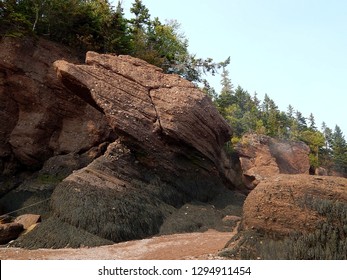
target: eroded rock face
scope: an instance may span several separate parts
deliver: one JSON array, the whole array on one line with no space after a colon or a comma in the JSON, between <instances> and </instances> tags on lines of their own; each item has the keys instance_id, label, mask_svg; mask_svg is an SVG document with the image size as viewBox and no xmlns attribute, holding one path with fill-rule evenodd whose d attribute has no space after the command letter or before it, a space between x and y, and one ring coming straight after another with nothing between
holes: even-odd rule
<instances>
[{"instance_id":1,"label":"eroded rock face","mask_svg":"<svg viewBox=\"0 0 347 280\"><path fill-rule=\"evenodd\" d=\"M59 76L67 87L78 89L73 91L87 102L104 113L109 124L116 133L122 137L121 142L137 153L138 160L154 170L170 172L178 176L186 169L179 161L190 161L210 172L232 183L232 175L228 174L229 167L225 163L222 146L229 138L231 134L231 129L210 102L209 98L192 84L176 75L169 75L162 73L162 70L143 61L127 56L100 55L89 51L86 58L86 65L76 65L63 61L56 61L55 66Z\"/></svg>"},{"instance_id":2,"label":"eroded rock face","mask_svg":"<svg viewBox=\"0 0 347 280\"><path fill-rule=\"evenodd\" d=\"M227 141L231 134L230 128L212 105L208 97L192 84L176 75L169 75L162 73L162 70L138 59L127 56L100 55L89 51L86 58L86 65L74 65L61 60L55 63L58 74L66 85L72 87L79 87L81 91L75 91L82 99L98 108L104 112L111 127L126 138L131 139L131 145L134 145L134 141L145 149L156 152L165 144L170 141L190 146L215 163L220 158L221 146Z\"/></svg>"},{"instance_id":3,"label":"eroded rock face","mask_svg":"<svg viewBox=\"0 0 347 280\"><path fill-rule=\"evenodd\" d=\"M55 60L64 58L74 61L78 61L72 53L58 45L41 39L37 41L30 39L17 40L9 38L3 38L0 43L0 151L0 175L10 175L16 173L19 165L31 169L39 169L48 158L55 155L85 151L102 142L109 137L110 130L103 114L88 104L82 101L74 95L69 94L57 78L52 65Z\"/></svg>"},{"instance_id":4,"label":"eroded rock face","mask_svg":"<svg viewBox=\"0 0 347 280\"><path fill-rule=\"evenodd\" d=\"M223 150L223 144L230 138L231 130L206 96L191 83L175 75L164 74L161 70L140 60L127 56L102 55L92 52L88 52L84 66L61 61L54 62L57 72L64 85L73 93L104 114L109 125L120 138L109 145L105 154L86 167L71 174L55 189L52 198L53 214L64 222L106 239L118 242L131 239L141 238L158 233L165 219L186 202L192 200L209 201L227 188L234 189L233 179L234 173Z\"/></svg>"},{"instance_id":5,"label":"eroded rock face","mask_svg":"<svg viewBox=\"0 0 347 280\"><path fill-rule=\"evenodd\" d=\"M55 52L53 44L40 40L37 45L29 41L26 48L21 44L9 51L1 54L1 91L4 107L1 147L2 173L9 172L9 163L13 164L13 174L21 167L41 169L17 184L15 189L1 198L0 203L7 211L38 204L41 209L33 207L31 211L42 216L42 223L13 244L34 249L40 247L90 246L146 237L158 233L165 220L182 206L191 201L210 202L217 197L223 197L223 192L243 188L235 179L238 175L223 148L224 143L230 139L231 129L206 96L193 84L175 75L164 74L162 70L141 60L126 56L101 55L93 52L87 53L85 64L78 64L60 49ZM220 209L225 215L239 215L240 204L229 208L228 195L224 200ZM22 63L13 58L18 54L25 56ZM56 59L54 66L55 74L50 64ZM11 120L5 119L7 115L12 115ZM60 59L66 57L70 62Z\"/></svg>"},{"instance_id":6,"label":"eroded rock face","mask_svg":"<svg viewBox=\"0 0 347 280\"><path fill-rule=\"evenodd\" d=\"M309 147L302 142L291 142L283 140L277 140L267 136L252 134L246 134L236 148L239 155L243 176L243 180L246 186L251 190L262 180L277 174L309 174L310 165L308 156L309 152Z\"/></svg>"}]
</instances>

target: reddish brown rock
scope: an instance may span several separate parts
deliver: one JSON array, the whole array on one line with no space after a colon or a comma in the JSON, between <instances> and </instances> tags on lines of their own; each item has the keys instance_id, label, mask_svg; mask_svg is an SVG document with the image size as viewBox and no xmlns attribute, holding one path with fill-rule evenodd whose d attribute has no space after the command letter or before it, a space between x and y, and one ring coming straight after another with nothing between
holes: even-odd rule
<instances>
[{"instance_id":1,"label":"reddish brown rock","mask_svg":"<svg viewBox=\"0 0 347 280\"><path fill-rule=\"evenodd\" d=\"M163 141L160 137L168 137L174 141L179 141L196 149L213 161L220 158L220 147L227 141L231 134L230 128L212 105L208 97L192 84L176 75L169 75L162 73L162 70L138 59L127 56L100 55L93 52L87 52L86 65L75 65L62 61L56 61L55 66L63 82L68 86L84 88L77 93L79 96L105 113L111 127L122 134L126 134L152 150L160 148Z\"/></svg>"},{"instance_id":2,"label":"reddish brown rock","mask_svg":"<svg viewBox=\"0 0 347 280\"><path fill-rule=\"evenodd\" d=\"M328 170L322 167L319 167L315 169L315 175L322 176L327 176L329 175Z\"/></svg>"},{"instance_id":3,"label":"reddish brown rock","mask_svg":"<svg viewBox=\"0 0 347 280\"><path fill-rule=\"evenodd\" d=\"M74 61L78 61L73 53L57 44L41 39L36 40L23 38L19 40L8 38L3 38L0 43L0 102L1 106L0 115L0 174L9 175L16 173L16 165L20 164L34 168L39 168L50 156L65 153L85 151L108 138L110 131L103 115L85 102L68 93L56 76L52 65L55 60L64 58Z\"/></svg>"},{"instance_id":4,"label":"reddish brown rock","mask_svg":"<svg viewBox=\"0 0 347 280\"><path fill-rule=\"evenodd\" d=\"M100 55L89 51L86 58L86 65L76 65L63 61L56 61L55 66L59 75L65 85L72 88L80 88L74 92L87 102L104 113L111 127L122 137L121 142L127 145L140 154L144 154L148 156L138 158L139 161L148 165L153 169L157 168L177 174L182 171L182 166L176 162L178 156L190 158L196 152L195 158L189 160L197 162L204 167L232 184L234 173L230 171L222 146L230 138L231 129L213 106L209 98L192 84L176 75L169 75L162 73L162 70L138 59L127 56Z\"/></svg>"},{"instance_id":5,"label":"reddish brown rock","mask_svg":"<svg viewBox=\"0 0 347 280\"><path fill-rule=\"evenodd\" d=\"M309 174L310 165L308 156L309 152L309 147L302 142L297 142L282 140L278 140L264 135L246 134L236 148L239 155L243 176L243 180L246 186L250 189L252 189L262 180L277 174Z\"/></svg>"},{"instance_id":6,"label":"reddish brown rock","mask_svg":"<svg viewBox=\"0 0 347 280\"><path fill-rule=\"evenodd\" d=\"M52 208L55 215L65 222L99 236L116 242L144 237L158 233L162 224L173 210L192 200L208 201L227 188L236 189L233 180L234 173L223 149L223 145L231 137L231 129L215 108L209 98L191 83L175 75L164 74L161 70L143 61L126 56L100 55L89 51L84 66L61 61L54 62L57 72L64 85L86 102L104 114L110 127L121 137L109 145L105 153L86 167L75 172L66 178L55 190L52 196ZM114 221L121 221L122 226L117 225ZM92 205L99 205L95 210Z\"/></svg>"},{"instance_id":7,"label":"reddish brown rock","mask_svg":"<svg viewBox=\"0 0 347 280\"><path fill-rule=\"evenodd\" d=\"M243 230L256 230L262 233L270 234L276 234L281 236L293 233L305 233L314 231L323 220L324 222L330 208L327 207L328 204L335 205L338 203L347 204L347 179L343 178L303 175L285 175L280 174L262 181L247 197L244 204L243 211L242 226Z\"/></svg>"},{"instance_id":8,"label":"reddish brown rock","mask_svg":"<svg viewBox=\"0 0 347 280\"><path fill-rule=\"evenodd\" d=\"M4 163L10 155L20 164L41 170L28 176L15 190L20 192L26 203L21 202L14 190L0 199L0 203L8 210L13 211L21 207L36 207L32 211L45 215L42 224L16 241L18 246L34 248L43 247L90 246L141 238L159 233L164 221L177 209L189 201L209 202L229 189L234 190L241 187L236 181L237 174L223 148L225 142L229 140L232 130L213 105L210 99L193 84L175 75L164 74L162 70L141 60L126 56L101 55L93 52L87 53L86 64L72 63L60 59L53 64L59 80L54 77L51 65L52 60L62 58L61 51L54 52L54 44L39 40L37 45L30 41L27 47L30 51L22 64L15 59L13 54L24 55L23 45L2 56L6 58L0 66L4 69L3 90L8 90L12 98L6 101L8 114L12 109L13 122L3 129L5 140L2 145L7 153L2 159ZM235 214L232 206L226 214ZM48 49L55 53L48 58ZM30 60L35 60L34 66L30 66ZM37 66L40 70L35 72Z\"/></svg>"}]
</instances>

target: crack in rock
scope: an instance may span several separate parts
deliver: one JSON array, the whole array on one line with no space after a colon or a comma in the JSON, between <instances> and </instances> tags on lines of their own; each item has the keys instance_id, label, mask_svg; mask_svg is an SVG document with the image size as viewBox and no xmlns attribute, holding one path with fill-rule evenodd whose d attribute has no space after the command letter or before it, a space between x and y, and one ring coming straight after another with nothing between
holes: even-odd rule
<instances>
[{"instance_id":1,"label":"crack in rock","mask_svg":"<svg viewBox=\"0 0 347 280\"><path fill-rule=\"evenodd\" d=\"M157 132L161 133L163 132L163 128L160 120L160 116L156 107L152 98L151 91L152 90L154 89L149 89L148 91L148 95L155 112L156 116L156 119L154 123L154 128L153 132Z\"/></svg>"}]
</instances>

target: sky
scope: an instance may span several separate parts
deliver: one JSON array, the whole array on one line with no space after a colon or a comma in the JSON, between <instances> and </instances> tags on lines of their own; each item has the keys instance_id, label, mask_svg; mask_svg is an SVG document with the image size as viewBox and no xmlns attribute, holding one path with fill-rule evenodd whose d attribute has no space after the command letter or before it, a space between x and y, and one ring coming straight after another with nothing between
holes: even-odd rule
<instances>
[{"instance_id":1,"label":"sky","mask_svg":"<svg viewBox=\"0 0 347 280\"><path fill-rule=\"evenodd\" d=\"M216 62L223 61L230 56L231 60L228 69L232 83L235 87L239 85L252 95L256 92L262 100L266 92L275 102L281 111L286 111L289 104L302 113L307 118L312 112L316 119L317 127L320 128L323 121L333 130L337 123L347 137L347 21L347 1L341 0L208 0L142 0L143 4L148 8L152 18L157 17L162 21L173 19L177 20L181 25L181 30L189 41L189 52L203 58L212 57ZM126 17L130 17L129 11L133 0L123 0L123 6ZM217 76L208 79L218 92L221 78ZM114 3L119 1L110 1Z\"/></svg>"}]
</instances>

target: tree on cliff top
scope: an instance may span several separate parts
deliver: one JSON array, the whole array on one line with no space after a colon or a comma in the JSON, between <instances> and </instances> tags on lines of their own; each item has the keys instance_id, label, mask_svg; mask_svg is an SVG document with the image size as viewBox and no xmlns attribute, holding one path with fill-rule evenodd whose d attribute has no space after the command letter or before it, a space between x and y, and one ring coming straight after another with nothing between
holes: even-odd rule
<instances>
[{"instance_id":1,"label":"tree on cliff top","mask_svg":"<svg viewBox=\"0 0 347 280\"><path fill-rule=\"evenodd\" d=\"M347 144L344 136L341 129L338 125L336 125L332 137L332 147L333 153L334 169L339 172L343 174L347 174Z\"/></svg>"},{"instance_id":2,"label":"tree on cliff top","mask_svg":"<svg viewBox=\"0 0 347 280\"><path fill-rule=\"evenodd\" d=\"M36 34L64 44L84 52L90 50L120 54L128 54L145 60L150 63L160 67L167 73L176 73L191 81L198 82L203 82L202 75L207 72L214 74L221 67L221 63L215 63L211 58L205 59L198 58L188 52L188 41L180 31L180 25L175 21L169 21L164 24L157 17L152 21L148 8L139 0L135 0L131 9L134 18L126 20L120 1L115 10L107 0L1 0L0 5L0 36L19 36Z\"/></svg>"}]
</instances>

